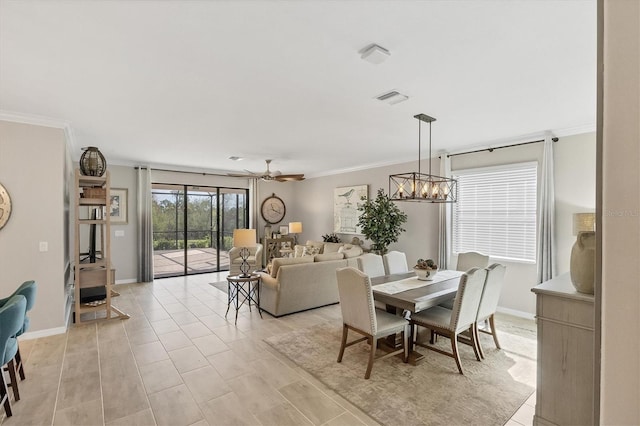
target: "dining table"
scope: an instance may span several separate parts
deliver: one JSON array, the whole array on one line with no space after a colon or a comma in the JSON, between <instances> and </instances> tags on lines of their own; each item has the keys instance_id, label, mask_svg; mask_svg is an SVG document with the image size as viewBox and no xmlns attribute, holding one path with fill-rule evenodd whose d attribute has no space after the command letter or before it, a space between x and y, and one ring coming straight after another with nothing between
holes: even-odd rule
<instances>
[{"instance_id":1,"label":"dining table","mask_svg":"<svg viewBox=\"0 0 640 426\"><path fill-rule=\"evenodd\" d=\"M461 277L464 272L452 270L439 270L427 280L420 280L414 272L380 276L371 278L373 294L375 300L385 304L387 311L402 316L405 312L414 313L419 312L455 298ZM414 350L412 331L409 337L409 358L411 363L416 363L425 356ZM394 349L402 345L402 340L397 336L391 336L386 341L387 345Z\"/></svg>"}]
</instances>

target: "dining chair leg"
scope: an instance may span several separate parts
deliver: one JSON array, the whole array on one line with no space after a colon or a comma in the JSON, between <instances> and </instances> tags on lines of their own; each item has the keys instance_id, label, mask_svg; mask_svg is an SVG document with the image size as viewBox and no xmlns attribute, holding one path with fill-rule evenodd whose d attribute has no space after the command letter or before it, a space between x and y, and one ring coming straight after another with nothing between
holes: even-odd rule
<instances>
[{"instance_id":1,"label":"dining chair leg","mask_svg":"<svg viewBox=\"0 0 640 426\"><path fill-rule=\"evenodd\" d=\"M403 343L403 362L406 363L408 362L409 348L410 335L411 333L407 330L406 326L405 329L402 333Z\"/></svg>"},{"instance_id":2,"label":"dining chair leg","mask_svg":"<svg viewBox=\"0 0 640 426\"><path fill-rule=\"evenodd\" d=\"M452 354L455 361L460 374L464 374L462 368L458 350L457 334L451 335Z\"/></svg>"},{"instance_id":3,"label":"dining chair leg","mask_svg":"<svg viewBox=\"0 0 640 426\"><path fill-rule=\"evenodd\" d=\"M492 335L497 349L501 349L501 347L499 343L495 326L494 319L494 315L492 314L489 318L489 322L491 330Z\"/></svg>"},{"instance_id":4,"label":"dining chair leg","mask_svg":"<svg viewBox=\"0 0 640 426\"><path fill-rule=\"evenodd\" d=\"M17 351L15 358L14 356L15 362L16 370L18 370L19 374L21 380L25 380L25 376L22 359L21 357L19 345Z\"/></svg>"},{"instance_id":5,"label":"dining chair leg","mask_svg":"<svg viewBox=\"0 0 640 426\"><path fill-rule=\"evenodd\" d=\"M4 368L0 368L0 402L3 404L7 418L12 416L12 412L9 394L6 382L4 378Z\"/></svg>"},{"instance_id":6,"label":"dining chair leg","mask_svg":"<svg viewBox=\"0 0 640 426\"><path fill-rule=\"evenodd\" d=\"M343 356L346 345L348 332L348 328L344 323L343 325L343 331L341 345L338 358L337 361L339 364L342 360Z\"/></svg>"},{"instance_id":7,"label":"dining chair leg","mask_svg":"<svg viewBox=\"0 0 640 426\"><path fill-rule=\"evenodd\" d=\"M370 337L371 349L368 365L367 368L365 375L365 379L369 379L373 365L375 354L377 347L377 339L373 338L373 336Z\"/></svg>"},{"instance_id":8,"label":"dining chair leg","mask_svg":"<svg viewBox=\"0 0 640 426\"><path fill-rule=\"evenodd\" d=\"M13 359L12 359L7 363L9 376L10 378L10 382L9 386L12 388L14 397L14 401L19 401L20 397L17 379L16 372L15 364Z\"/></svg>"},{"instance_id":9,"label":"dining chair leg","mask_svg":"<svg viewBox=\"0 0 640 426\"><path fill-rule=\"evenodd\" d=\"M478 322L477 324L477 322L473 324L473 331L475 335L475 339L478 349L480 355L483 360L485 357L484 351L483 351L479 336Z\"/></svg>"},{"instance_id":10,"label":"dining chair leg","mask_svg":"<svg viewBox=\"0 0 640 426\"><path fill-rule=\"evenodd\" d=\"M480 353L479 350L478 345L478 341L476 338L476 325L477 324L473 323L468 330L469 332L472 345L477 361L481 361Z\"/></svg>"}]
</instances>

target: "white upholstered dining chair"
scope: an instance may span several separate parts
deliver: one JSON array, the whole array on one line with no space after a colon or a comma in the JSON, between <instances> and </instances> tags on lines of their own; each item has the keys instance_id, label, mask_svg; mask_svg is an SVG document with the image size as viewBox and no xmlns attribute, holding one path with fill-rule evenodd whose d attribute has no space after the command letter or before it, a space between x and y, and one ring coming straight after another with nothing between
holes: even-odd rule
<instances>
[{"instance_id":1,"label":"white upholstered dining chair","mask_svg":"<svg viewBox=\"0 0 640 426\"><path fill-rule=\"evenodd\" d=\"M397 251L391 251L383 255L383 262L385 270L385 275L397 274L409 272L409 270L405 253Z\"/></svg>"},{"instance_id":2,"label":"white upholstered dining chair","mask_svg":"<svg viewBox=\"0 0 640 426\"><path fill-rule=\"evenodd\" d=\"M347 267L336 270L343 324L343 330L341 344L337 362L341 363L345 348L366 340L371 345L368 363L364 379L369 379L374 361L402 353L404 362L408 362L408 350L409 324L407 320L399 316L381 310L375 309L370 278L362 272L352 267ZM390 352L376 359L377 339L401 332L403 340L403 348L399 350ZM349 329L365 336L347 343Z\"/></svg>"},{"instance_id":3,"label":"white upholstered dining chair","mask_svg":"<svg viewBox=\"0 0 640 426\"><path fill-rule=\"evenodd\" d=\"M489 256L476 252L470 251L472 252L464 252L458 254L456 270L464 272L470 269L475 268L486 268L489 264ZM450 309L452 309L455 302L455 300L451 299L440 304L440 306Z\"/></svg>"},{"instance_id":4,"label":"white upholstered dining chair","mask_svg":"<svg viewBox=\"0 0 640 426\"><path fill-rule=\"evenodd\" d=\"M471 251L458 254L456 270L464 272L472 268L486 268L489 264L489 256L476 252Z\"/></svg>"},{"instance_id":5,"label":"white upholstered dining chair","mask_svg":"<svg viewBox=\"0 0 640 426\"><path fill-rule=\"evenodd\" d=\"M461 365L458 347L458 335L467 331L477 360L481 361L475 338L474 328L476 323L477 315L487 273L486 269L471 268L461 276L459 285L453 309L448 309L441 306L437 306L412 314L411 323L415 330L413 334L415 337L414 344L454 358L460 374L464 374ZM430 329L437 334L450 339L452 351L448 352L437 347L418 341L418 326Z\"/></svg>"},{"instance_id":6,"label":"white upholstered dining chair","mask_svg":"<svg viewBox=\"0 0 640 426\"><path fill-rule=\"evenodd\" d=\"M495 327L494 316L497 309L506 270L506 266L495 263L486 268L487 274L483 291L478 310L476 324L473 330L476 332L475 339L478 345L478 349L482 358L484 358L484 353L480 343L478 331L492 335L496 348L501 349L497 336ZM478 325L482 322L486 323L488 319L488 325L481 329Z\"/></svg>"},{"instance_id":7,"label":"white upholstered dining chair","mask_svg":"<svg viewBox=\"0 0 640 426\"><path fill-rule=\"evenodd\" d=\"M357 258L358 269L370 277L376 277L385 275L385 270L383 261L382 256L372 253L365 253Z\"/></svg>"}]
</instances>

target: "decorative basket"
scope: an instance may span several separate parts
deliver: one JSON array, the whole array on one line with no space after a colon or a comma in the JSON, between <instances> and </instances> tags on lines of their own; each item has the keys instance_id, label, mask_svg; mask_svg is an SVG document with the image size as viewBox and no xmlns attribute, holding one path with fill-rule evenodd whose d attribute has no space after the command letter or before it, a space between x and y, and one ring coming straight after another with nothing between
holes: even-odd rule
<instances>
[{"instance_id":1,"label":"decorative basket","mask_svg":"<svg viewBox=\"0 0 640 426\"><path fill-rule=\"evenodd\" d=\"M83 191L82 194L83 198L105 198L106 196L106 188L96 187L83 187Z\"/></svg>"}]
</instances>

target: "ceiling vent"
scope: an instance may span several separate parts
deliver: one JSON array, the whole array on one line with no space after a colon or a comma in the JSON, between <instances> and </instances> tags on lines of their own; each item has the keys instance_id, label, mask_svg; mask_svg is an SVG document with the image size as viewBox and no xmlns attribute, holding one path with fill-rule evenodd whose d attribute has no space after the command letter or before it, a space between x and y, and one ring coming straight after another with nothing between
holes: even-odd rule
<instances>
[{"instance_id":1,"label":"ceiling vent","mask_svg":"<svg viewBox=\"0 0 640 426\"><path fill-rule=\"evenodd\" d=\"M409 99L409 97L394 90L380 95L375 98L386 103L390 105L394 105L401 102L405 101Z\"/></svg>"},{"instance_id":2,"label":"ceiling vent","mask_svg":"<svg viewBox=\"0 0 640 426\"><path fill-rule=\"evenodd\" d=\"M362 59L373 64L379 64L383 62L390 56L390 52L386 49L376 44L372 44L363 50L361 54L361 59Z\"/></svg>"}]
</instances>

